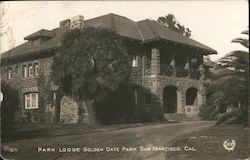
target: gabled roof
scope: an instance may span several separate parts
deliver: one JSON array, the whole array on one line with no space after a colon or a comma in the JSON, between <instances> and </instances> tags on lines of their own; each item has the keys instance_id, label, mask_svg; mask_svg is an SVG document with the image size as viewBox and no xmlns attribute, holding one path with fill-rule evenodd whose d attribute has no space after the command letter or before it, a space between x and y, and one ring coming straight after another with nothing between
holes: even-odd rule
<instances>
[{"instance_id":1,"label":"gabled roof","mask_svg":"<svg viewBox=\"0 0 250 160\"><path fill-rule=\"evenodd\" d=\"M1 55L1 59L8 58L23 56L23 55L36 53L46 51L50 49L55 49L59 47L60 47L62 39L64 34L68 29L67 27L60 27L62 28L57 28L52 30L55 34L56 35L52 38L46 41L45 41L39 45L34 45L32 41L28 41L2 54Z\"/></svg>"},{"instance_id":2,"label":"gabled roof","mask_svg":"<svg viewBox=\"0 0 250 160\"><path fill-rule=\"evenodd\" d=\"M138 22L135 22L125 17L121 16L112 13L106 15L87 20L84 21L84 27L97 27L110 29L116 32L121 36L137 40L143 42L141 43L146 43L150 41L156 41L160 39L165 40L171 42L178 43L196 48L201 49L207 54L216 54L215 50L192 39L184 36L178 33L155 21L146 19ZM13 57L20 56L30 53L37 52L42 52L50 49L54 49L60 47L63 36L65 32L69 30L69 27L65 26L67 27L62 27L51 30L51 31L43 29L30 35L24 38L28 40L36 38L40 36L44 37L48 37L48 41L45 41L39 45L33 45L31 41L26 42L0 55L2 59L9 57Z\"/></svg>"},{"instance_id":3,"label":"gabled roof","mask_svg":"<svg viewBox=\"0 0 250 160\"><path fill-rule=\"evenodd\" d=\"M47 30L43 29L41 29L41 30L34 33L24 38L26 40L33 40L37 39L41 37L52 38L53 37L55 33L52 31Z\"/></svg>"}]
</instances>

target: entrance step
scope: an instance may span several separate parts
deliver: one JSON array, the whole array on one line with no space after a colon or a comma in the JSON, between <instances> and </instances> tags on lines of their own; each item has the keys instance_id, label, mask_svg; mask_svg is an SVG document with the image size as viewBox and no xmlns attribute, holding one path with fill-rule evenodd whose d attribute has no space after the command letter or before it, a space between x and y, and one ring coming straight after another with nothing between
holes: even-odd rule
<instances>
[{"instance_id":1,"label":"entrance step","mask_svg":"<svg viewBox=\"0 0 250 160\"><path fill-rule=\"evenodd\" d=\"M184 114L172 113L164 113L164 118L169 121L194 121L195 119L188 117Z\"/></svg>"}]
</instances>

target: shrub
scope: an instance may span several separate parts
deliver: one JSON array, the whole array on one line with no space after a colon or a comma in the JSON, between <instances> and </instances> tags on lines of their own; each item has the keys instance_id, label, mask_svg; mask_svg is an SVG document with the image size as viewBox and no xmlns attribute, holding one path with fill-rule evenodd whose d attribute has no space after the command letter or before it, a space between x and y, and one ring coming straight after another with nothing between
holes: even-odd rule
<instances>
[{"instance_id":1,"label":"shrub","mask_svg":"<svg viewBox=\"0 0 250 160\"><path fill-rule=\"evenodd\" d=\"M6 137L11 130L15 127L15 114L17 110L18 106L18 93L16 89L14 89L9 85L3 81L1 83L1 92L2 92L4 97L2 102L1 103L1 128L2 136L5 137Z\"/></svg>"}]
</instances>

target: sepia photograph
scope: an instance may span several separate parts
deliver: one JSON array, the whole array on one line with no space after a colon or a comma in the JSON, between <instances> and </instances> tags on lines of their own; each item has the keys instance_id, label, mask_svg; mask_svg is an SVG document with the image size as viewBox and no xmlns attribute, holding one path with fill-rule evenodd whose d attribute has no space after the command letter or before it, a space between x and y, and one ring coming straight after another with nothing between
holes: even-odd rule
<instances>
[{"instance_id":1,"label":"sepia photograph","mask_svg":"<svg viewBox=\"0 0 250 160\"><path fill-rule=\"evenodd\" d=\"M0 91L1 128L0 136L1 158L17 160L225 160L250 160L249 51L249 2L245 0L178 0L152 1L0 1L0 70L1 80Z\"/></svg>"}]
</instances>

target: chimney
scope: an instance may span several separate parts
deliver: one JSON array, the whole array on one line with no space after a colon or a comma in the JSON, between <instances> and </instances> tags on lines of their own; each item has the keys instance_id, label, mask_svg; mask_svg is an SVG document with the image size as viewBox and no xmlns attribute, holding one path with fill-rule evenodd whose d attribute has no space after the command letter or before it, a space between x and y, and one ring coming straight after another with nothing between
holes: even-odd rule
<instances>
[{"instance_id":1,"label":"chimney","mask_svg":"<svg viewBox=\"0 0 250 160\"><path fill-rule=\"evenodd\" d=\"M69 26L70 26L70 19L65 19L67 20L60 21L60 27Z\"/></svg>"},{"instance_id":2,"label":"chimney","mask_svg":"<svg viewBox=\"0 0 250 160\"><path fill-rule=\"evenodd\" d=\"M73 29L78 28L78 29L83 27L84 25L84 17L80 15L76 16L75 16L70 19L70 29Z\"/></svg>"}]
</instances>

